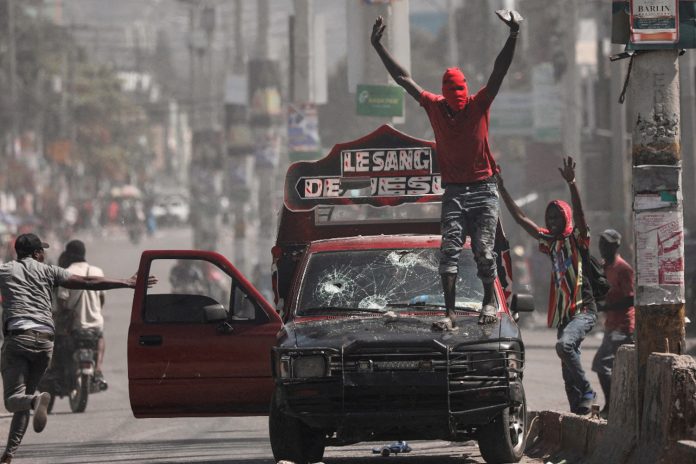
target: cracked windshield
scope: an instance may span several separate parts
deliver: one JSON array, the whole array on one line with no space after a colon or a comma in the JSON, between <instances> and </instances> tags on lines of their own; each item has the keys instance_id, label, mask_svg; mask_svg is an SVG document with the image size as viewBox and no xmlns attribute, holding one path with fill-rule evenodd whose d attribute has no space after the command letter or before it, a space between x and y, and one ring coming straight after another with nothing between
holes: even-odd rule
<instances>
[{"instance_id":1,"label":"cracked windshield","mask_svg":"<svg viewBox=\"0 0 696 464\"><path fill-rule=\"evenodd\" d=\"M406 249L385 249L360 251L316 253L310 260L301 297L298 314L303 315L326 311L330 312L352 310L370 312L403 311L413 307L430 310L439 310L445 308L438 271L439 249L410 250ZM463 250L459 263L460 269L457 285L456 306L461 309L479 310L483 293L481 281L476 277L476 269L471 250Z\"/></svg>"}]
</instances>

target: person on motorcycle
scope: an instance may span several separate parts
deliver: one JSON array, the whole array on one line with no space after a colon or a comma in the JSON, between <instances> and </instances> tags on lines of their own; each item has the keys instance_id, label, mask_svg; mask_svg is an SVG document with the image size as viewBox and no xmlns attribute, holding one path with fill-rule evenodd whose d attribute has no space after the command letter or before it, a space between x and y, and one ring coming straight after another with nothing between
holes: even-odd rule
<instances>
[{"instance_id":1,"label":"person on motorcycle","mask_svg":"<svg viewBox=\"0 0 696 464\"><path fill-rule=\"evenodd\" d=\"M95 366L94 382L99 384L101 390L105 390L107 386L102 370L105 348L105 341L103 336L104 320L102 313L103 306L105 302L105 292L101 290L87 290L69 289L61 287L57 291L58 307L58 314L62 314L71 322L66 328L70 334L89 333L97 340L97 356ZM71 274L89 277L104 277L102 268L91 265L86 261L86 248L83 242L79 240L72 240L66 244L64 252L61 256L61 265L67 269Z\"/></svg>"}]
</instances>

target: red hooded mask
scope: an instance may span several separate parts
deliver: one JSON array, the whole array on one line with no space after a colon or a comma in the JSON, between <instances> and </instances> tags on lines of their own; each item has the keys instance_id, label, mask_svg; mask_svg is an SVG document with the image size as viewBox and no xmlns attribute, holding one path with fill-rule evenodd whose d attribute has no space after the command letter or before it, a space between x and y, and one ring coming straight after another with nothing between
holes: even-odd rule
<instances>
[{"instance_id":1,"label":"red hooded mask","mask_svg":"<svg viewBox=\"0 0 696 464\"><path fill-rule=\"evenodd\" d=\"M455 68L448 68L443 75L442 84L442 93L448 105L452 110L459 111L463 109L466 104L468 96L468 88L465 76L459 68L453 67Z\"/></svg>"},{"instance_id":2,"label":"red hooded mask","mask_svg":"<svg viewBox=\"0 0 696 464\"><path fill-rule=\"evenodd\" d=\"M561 234L563 238L568 237L573 231L574 227L573 220L573 216L572 209L569 204L564 201L560 200L555 200L550 202L547 208L554 206L558 208L561 212L565 220L565 224L564 229ZM552 233L546 228L542 229L542 233L550 235Z\"/></svg>"}]
</instances>

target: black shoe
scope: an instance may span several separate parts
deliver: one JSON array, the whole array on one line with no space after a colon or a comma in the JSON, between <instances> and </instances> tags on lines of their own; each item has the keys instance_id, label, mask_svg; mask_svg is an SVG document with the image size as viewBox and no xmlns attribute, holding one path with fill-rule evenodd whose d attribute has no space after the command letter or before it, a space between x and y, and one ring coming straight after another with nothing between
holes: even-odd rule
<instances>
[{"instance_id":1,"label":"black shoe","mask_svg":"<svg viewBox=\"0 0 696 464\"><path fill-rule=\"evenodd\" d=\"M0 459L0 464L10 464L12 460L12 456L8 454L5 452Z\"/></svg>"}]
</instances>

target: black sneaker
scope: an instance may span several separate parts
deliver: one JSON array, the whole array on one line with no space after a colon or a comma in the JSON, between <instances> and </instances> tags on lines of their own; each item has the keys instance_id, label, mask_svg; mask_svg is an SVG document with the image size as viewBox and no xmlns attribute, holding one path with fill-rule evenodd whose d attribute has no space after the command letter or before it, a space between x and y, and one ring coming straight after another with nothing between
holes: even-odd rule
<instances>
[{"instance_id":1,"label":"black sneaker","mask_svg":"<svg viewBox=\"0 0 696 464\"><path fill-rule=\"evenodd\" d=\"M10 464L12 460L12 456L8 454L5 452L0 459L0 464Z\"/></svg>"}]
</instances>

